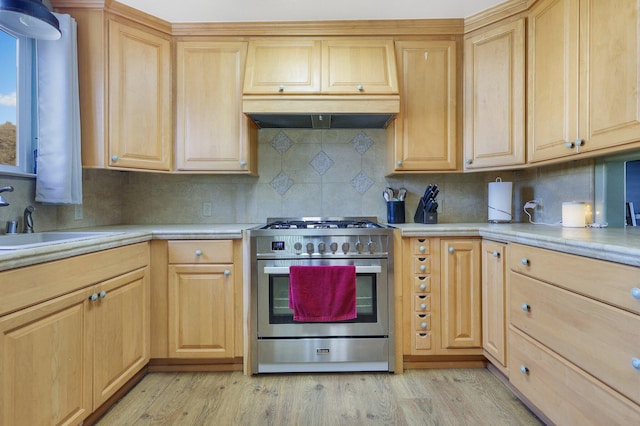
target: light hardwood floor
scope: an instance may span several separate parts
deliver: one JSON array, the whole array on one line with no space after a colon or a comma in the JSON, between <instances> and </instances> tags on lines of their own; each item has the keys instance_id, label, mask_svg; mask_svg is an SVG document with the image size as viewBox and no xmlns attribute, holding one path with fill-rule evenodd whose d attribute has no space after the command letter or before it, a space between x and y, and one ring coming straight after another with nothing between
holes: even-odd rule
<instances>
[{"instance_id":1,"label":"light hardwood floor","mask_svg":"<svg viewBox=\"0 0 640 426\"><path fill-rule=\"evenodd\" d=\"M97 424L102 426L113 425L390 425L541 425L540 421L496 378L487 369L462 369L450 370L431 369L427 370L407 370L401 375L376 373L308 374L245 376L240 372L224 373L150 373L115 405Z\"/></svg>"}]
</instances>

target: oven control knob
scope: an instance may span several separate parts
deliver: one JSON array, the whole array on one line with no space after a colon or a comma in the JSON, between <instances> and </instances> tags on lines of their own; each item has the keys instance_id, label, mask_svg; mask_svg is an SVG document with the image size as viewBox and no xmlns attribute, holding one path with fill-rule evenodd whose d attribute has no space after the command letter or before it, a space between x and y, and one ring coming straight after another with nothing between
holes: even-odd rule
<instances>
[{"instance_id":1,"label":"oven control knob","mask_svg":"<svg viewBox=\"0 0 640 426\"><path fill-rule=\"evenodd\" d=\"M377 243L373 241L369 241L367 245L368 247L369 252L372 254L376 252L377 248Z\"/></svg>"},{"instance_id":2,"label":"oven control knob","mask_svg":"<svg viewBox=\"0 0 640 426\"><path fill-rule=\"evenodd\" d=\"M357 241L355 245L356 251L359 253L361 253L363 248L363 244L359 241Z\"/></svg>"},{"instance_id":3,"label":"oven control knob","mask_svg":"<svg viewBox=\"0 0 640 426\"><path fill-rule=\"evenodd\" d=\"M324 242L320 242L318 245L318 252L320 253L324 253L326 249L326 244Z\"/></svg>"},{"instance_id":4,"label":"oven control knob","mask_svg":"<svg viewBox=\"0 0 640 426\"><path fill-rule=\"evenodd\" d=\"M312 242L306 244L306 249L307 253L312 254L314 251L314 246Z\"/></svg>"},{"instance_id":5,"label":"oven control knob","mask_svg":"<svg viewBox=\"0 0 640 426\"><path fill-rule=\"evenodd\" d=\"M294 249L298 252L302 250L302 243L298 242L295 242L294 245Z\"/></svg>"},{"instance_id":6,"label":"oven control knob","mask_svg":"<svg viewBox=\"0 0 640 426\"><path fill-rule=\"evenodd\" d=\"M344 242L342 245L342 250L344 254L346 254L348 253L350 248L350 244L348 242Z\"/></svg>"},{"instance_id":7,"label":"oven control knob","mask_svg":"<svg viewBox=\"0 0 640 426\"><path fill-rule=\"evenodd\" d=\"M338 248L338 244L336 242L332 242L330 245L330 248L331 252L335 254Z\"/></svg>"}]
</instances>

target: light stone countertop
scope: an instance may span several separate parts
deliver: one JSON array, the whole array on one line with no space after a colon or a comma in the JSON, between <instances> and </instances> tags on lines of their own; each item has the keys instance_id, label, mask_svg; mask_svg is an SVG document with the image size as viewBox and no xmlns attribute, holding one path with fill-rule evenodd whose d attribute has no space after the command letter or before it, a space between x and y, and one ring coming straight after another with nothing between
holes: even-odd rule
<instances>
[{"instance_id":1,"label":"light stone countertop","mask_svg":"<svg viewBox=\"0 0 640 426\"><path fill-rule=\"evenodd\" d=\"M476 236L499 241L518 243L637 266L640 266L640 227L624 229L614 228L564 228L554 226L519 224L457 223L428 225L424 224L407 223L391 225L401 230L403 237L472 237ZM97 231L110 233L96 238L54 244L30 249L7 251L0 251L0 271L55 260L155 239L239 239L243 237L243 231L259 226L261 224L208 224L174 225L126 225L106 226L66 230L64 231Z\"/></svg>"},{"instance_id":2,"label":"light stone countertop","mask_svg":"<svg viewBox=\"0 0 640 426\"><path fill-rule=\"evenodd\" d=\"M452 236L479 236L489 239L500 241L524 244L548 249L636 266L640 266L640 227L628 228L564 228L560 226L554 226L523 224L499 224L479 223L437 224L433 225L409 223L391 225L400 229L403 236L409 237Z\"/></svg>"}]
</instances>

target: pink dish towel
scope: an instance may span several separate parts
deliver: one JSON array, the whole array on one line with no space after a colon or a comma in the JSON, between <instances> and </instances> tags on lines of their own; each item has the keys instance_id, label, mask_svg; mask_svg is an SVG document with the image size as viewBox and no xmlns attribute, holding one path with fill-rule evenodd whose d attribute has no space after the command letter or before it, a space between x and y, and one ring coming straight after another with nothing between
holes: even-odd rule
<instances>
[{"instance_id":1,"label":"pink dish towel","mask_svg":"<svg viewBox=\"0 0 640 426\"><path fill-rule=\"evenodd\" d=\"M293 266L289 268L290 274L289 297L289 308L294 311L294 321L313 322L333 322L353 319L357 317L356 298L356 272L354 264L346 266Z\"/></svg>"}]
</instances>

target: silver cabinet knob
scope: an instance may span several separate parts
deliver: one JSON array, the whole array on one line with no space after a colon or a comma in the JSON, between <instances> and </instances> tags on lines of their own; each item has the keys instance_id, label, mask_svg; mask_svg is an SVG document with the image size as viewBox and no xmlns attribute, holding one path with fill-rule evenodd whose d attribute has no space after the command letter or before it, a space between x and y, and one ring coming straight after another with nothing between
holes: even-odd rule
<instances>
[{"instance_id":1,"label":"silver cabinet knob","mask_svg":"<svg viewBox=\"0 0 640 426\"><path fill-rule=\"evenodd\" d=\"M632 288L631 293L632 297L635 299L640 300L640 288L634 287L636 288Z\"/></svg>"},{"instance_id":2,"label":"silver cabinet knob","mask_svg":"<svg viewBox=\"0 0 640 426\"><path fill-rule=\"evenodd\" d=\"M495 257L500 257L500 253L496 251L495 251L491 254Z\"/></svg>"},{"instance_id":3,"label":"silver cabinet knob","mask_svg":"<svg viewBox=\"0 0 640 426\"><path fill-rule=\"evenodd\" d=\"M426 265L420 265L419 269L420 269L421 272L425 272L427 268L426 269Z\"/></svg>"},{"instance_id":4,"label":"silver cabinet knob","mask_svg":"<svg viewBox=\"0 0 640 426\"><path fill-rule=\"evenodd\" d=\"M283 92L285 87L283 86L285 85L279 85L278 90L279 92Z\"/></svg>"},{"instance_id":5,"label":"silver cabinet knob","mask_svg":"<svg viewBox=\"0 0 640 426\"><path fill-rule=\"evenodd\" d=\"M529 374L529 370L527 366L521 365L520 368L521 373L527 375Z\"/></svg>"},{"instance_id":6,"label":"silver cabinet knob","mask_svg":"<svg viewBox=\"0 0 640 426\"><path fill-rule=\"evenodd\" d=\"M244 168L245 166L246 168L247 163L246 161L242 160L240 162L240 166Z\"/></svg>"},{"instance_id":7,"label":"silver cabinet knob","mask_svg":"<svg viewBox=\"0 0 640 426\"><path fill-rule=\"evenodd\" d=\"M639 370L640 372L640 358L634 357L633 357L631 362L634 369Z\"/></svg>"},{"instance_id":8,"label":"silver cabinet knob","mask_svg":"<svg viewBox=\"0 0 640 426\"><path fill-rule=\"evenodd\" d=\"M99 296L98 293L94 293L89 296L89 300L92 301L92 302L97 300Z\"/></svg>"},{"instance_id":9,"label":"silver cabinet knob","mask_svg":"<svg viewBox=\"0 0 640 426\"><path fill-rule=\"evenodd\" d=\"M105 290L102 290L99 294L99 298L104 299L106 297L107 293Z\"/></svg>"},{"instance_id":10,"label":"silver cabinet knob","mask_svg":"<svg viewBox=\"0 0 640 426\"><path fill-rule=\"evenodd\" d=\"M468 165L472 164L473 160L472 162L472 159L466 159L465 162L466 165Z\"/></svg>"},{"instance_id":11,"label":"silver cabinet knob","mask_svg":"<svg viewBox=\"0 0 640 426\"><path fill-rule=\"evenodd\" d=\"M357 87L357 90L362 92L364 90L364 86L361 84L360 83Z\"/></svg>"},{"instance_id":12,"label":"silver cabinet knob","mask_svg":"<svg viewBox=\"0 0 640 426\"><path fill-rule=\"evenodd\" d=\"M421 310L426 310L427 308L427 307L426 303L422 303L420 306Z\"/></svg>"},{"instance_id":13,"label":"silver cabinet knob","mask_svg":"<svg viewBox=\"0 0 640 426\"><path fill-rule=\"evenodd\" d=\"M425 291L427 287L426 284L421 284L419 288L421 291Z\"/></svg>"},{"instance_id":14,"label":"silver cabinet knob","mask_svg":"<svg viewBox=\"0 0 640 426\"><path fill-rule=\"evenodd\" d=\"M117 162L119 160L119 156L117 155L112 155L112 157L111 158L113 162Z\"/></svg>"},{"instance_id":15,"label":"silver cabinet knob","mask_svg":"<svg viewBox=\"0 0 640 426\"><path fill-rule=\"evenodd\" d=\"M404 164L403 163L402 160L398 160L397 162L397 166L400 167Z\"/></svg>"},{"instance_id":16,"label":"silver cabinet knob","mask_svg":"<svg viewBox=\"0 0 640 426\"><path fill-rule=\"evenodd\" d=\"M419 252L421 253L425 253L426 251L426 247L423 245L422 244L419 248Z\"/></svg>"},{"instance_id":17,"label":"silver cabinet knob","mask_svg":"<svg viewBox=\"0 0 640 426\"><path fill-rule=\"evenodd\" d=\"M571 149L574 148L575 145L574 142L570 141L567 141L565 145L565 146L567 149Z\"/></svg>"},{"instance_id":18,"label":"silver cabinet knob","mask_svg":"<svg viewBox=\"0 0 640 426\"><path fill-rule=\"evenodd\" d=\"M521 261L522 265L526 265L525 266L529 265L530 262L529 261L527 258L522 258Z\"/></svg>"},{"instance_id":19,"label":"silver cabinet knob","mask_svg":"<svg viewBox=\"0 0 640 426\"><path fill-rule=\"evenodd\" d=\"M531 306L528 304L524 303L521 305L521 309L525 312L530 312L531 310Z\"/></svg>"},{"instance_id":20,"label":"silver cabinet knob","mask_svg":"<svg viewBox=\"0 0 640 426\"><path fill-rule=\"evenodd\" d=\"M198 257L200 257L202 255L202 251L200 249L196 249L195 251L195 255Z\"/></svg>"},{"instance_id":21,"label":"silver cabinet knob","mask_svg":"<svg viewBox=\"0 0 640 426\"><path fill-rule=\"evenodd\" d=\"M428 324L426 322L422 322L420 325L421 329L426 330L428 328Z\"/></svg>"},{"instance_id":22,"label":"silver cabinet knob","mask_svg":"<svg viewBox=\"0 0 640 426\"><path fill-rule=\"evenodd\" d=\"M223 274L225 275L223 276L229 276L231 275L231 271L229 270L224 270Z\"/></svg>"},{"instance_id":23,"label":"silver cabinet knob","mask_svg":"<svg viewBox=\"0 0 640 426\"><path fill-rule=\"evenodd\" d=\"M451 247L448 249L449 253L453 253L455 252L455 248L453 247Z\"/></svg>"},{"instance_id":24,"label":"silver cabinet knob","mask_svg":"<svg viewBox=\"0 0 640 426\"><path fill-rule=\"evenodd\" d=\"M576 139L575 144L575 146L579 147L584 145L585 143L585 141L581 139Z\"/></svg>"}]
</instances>

